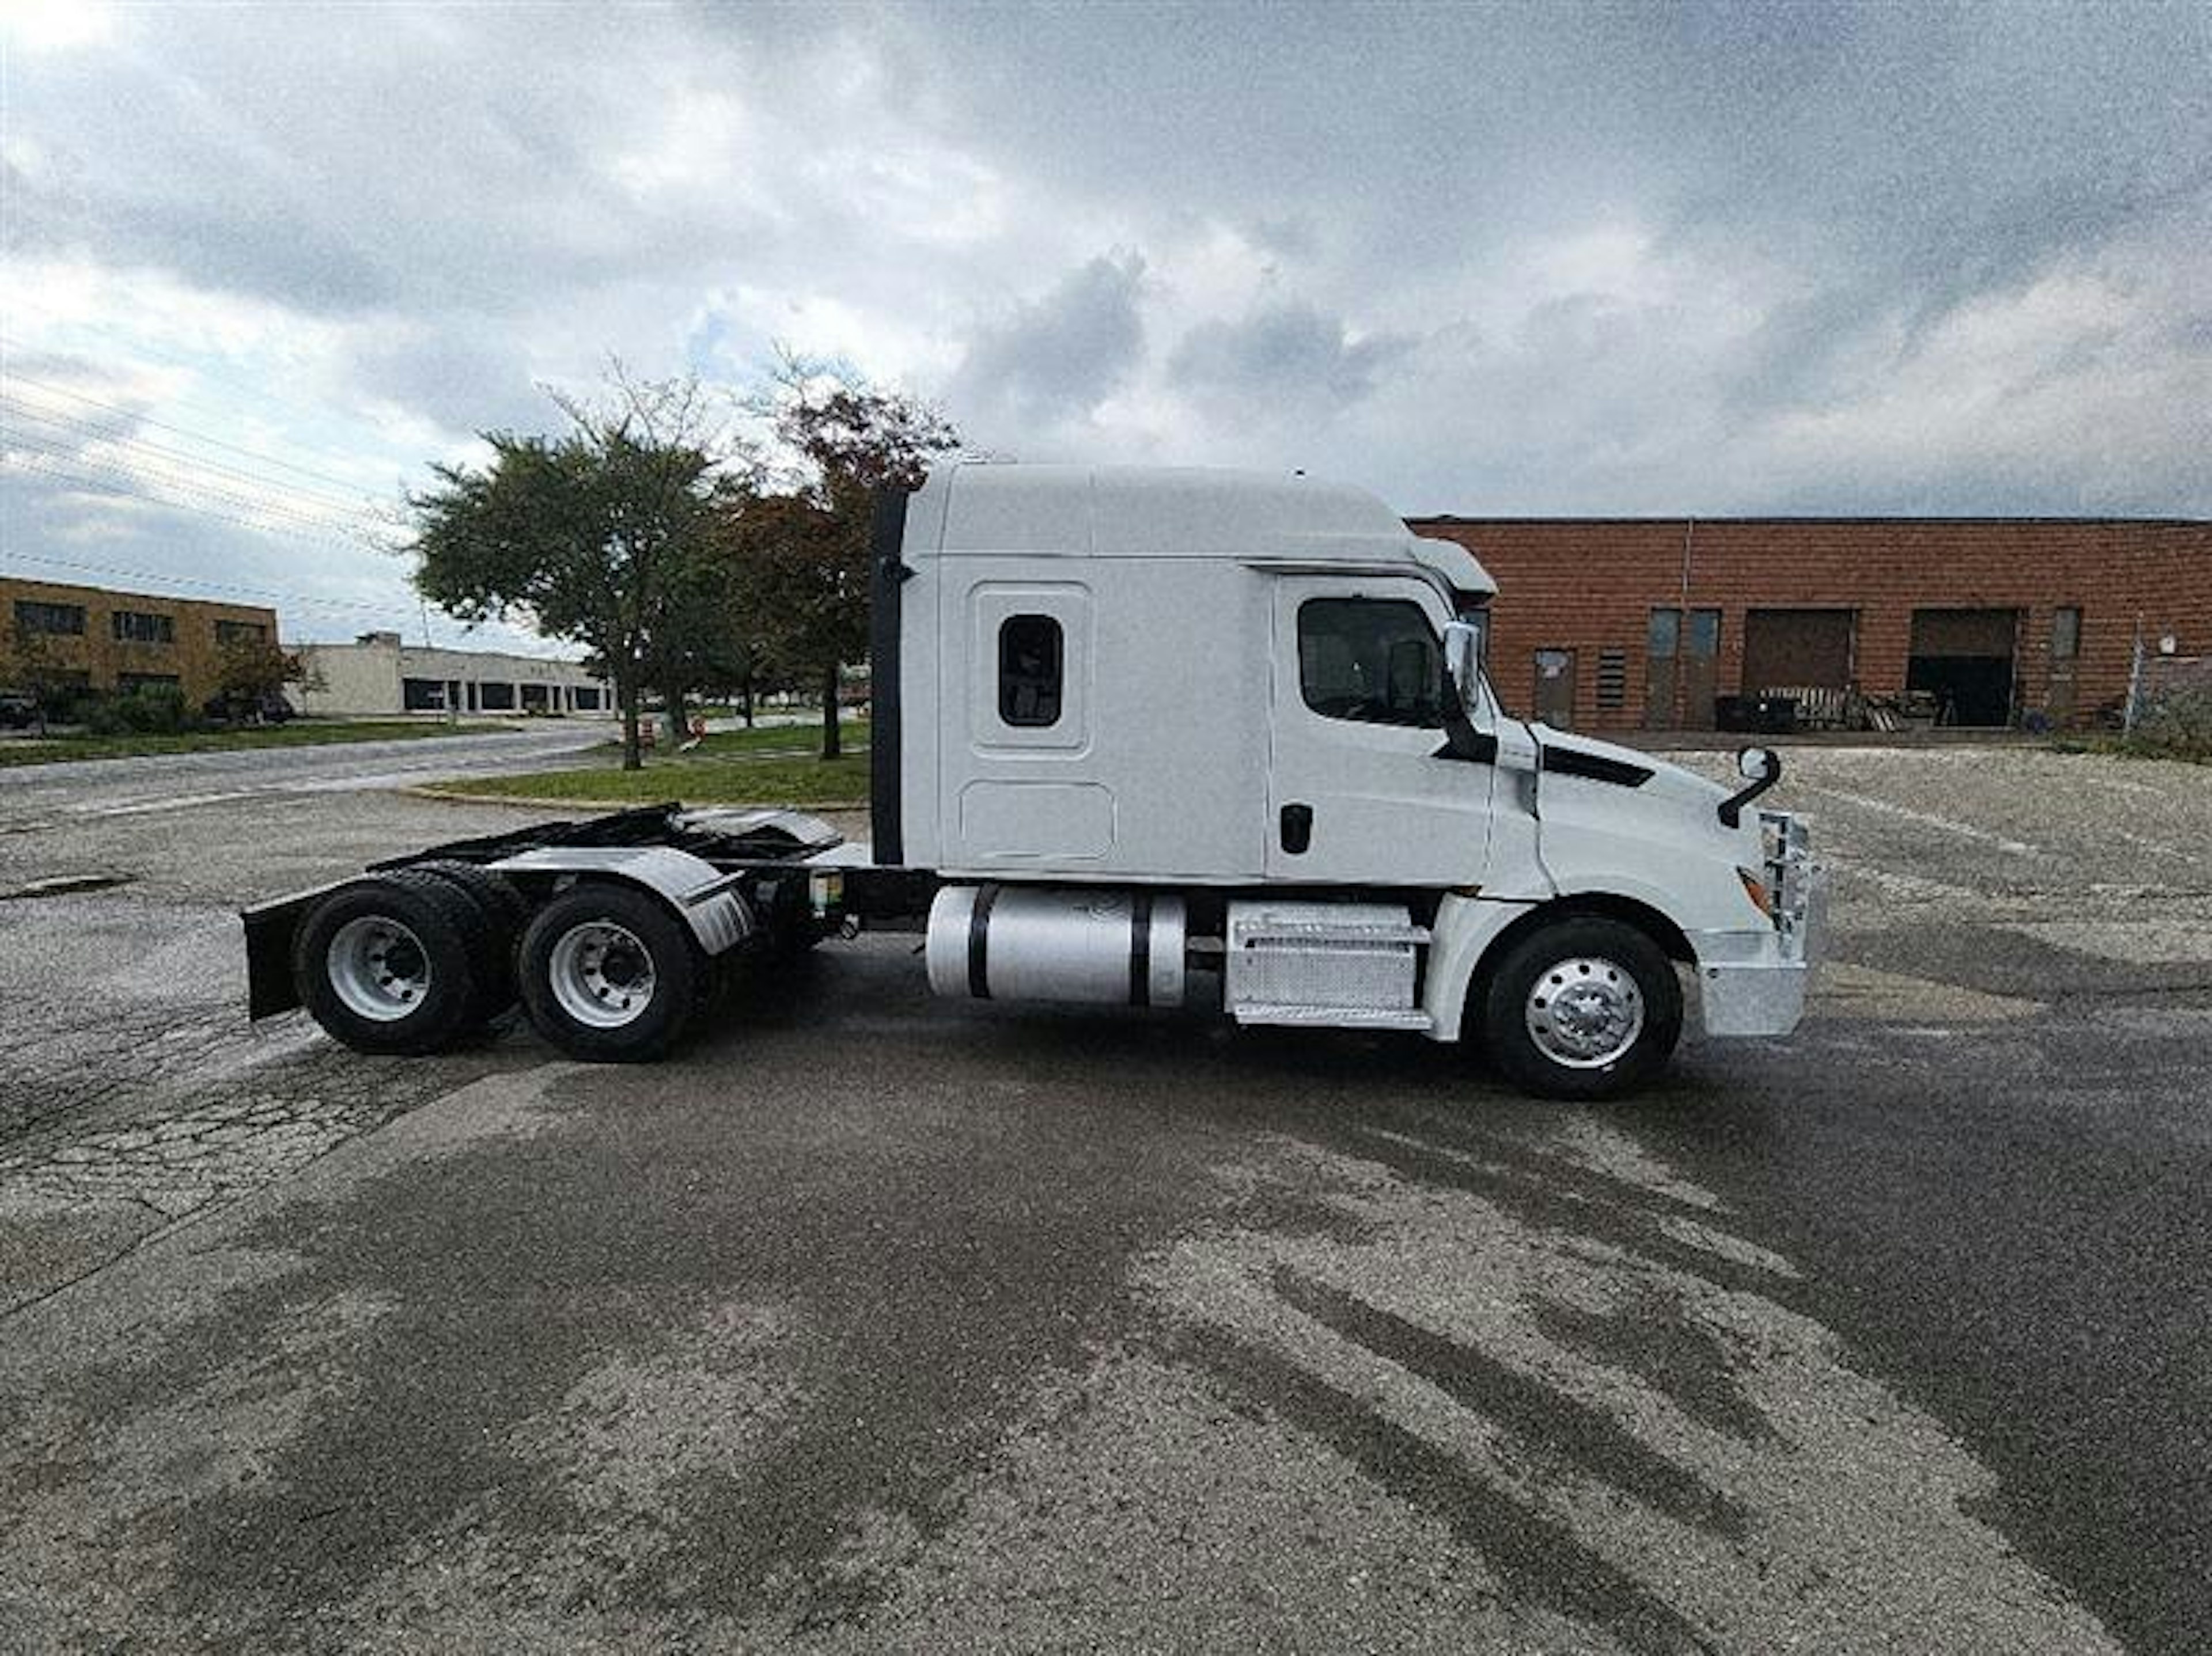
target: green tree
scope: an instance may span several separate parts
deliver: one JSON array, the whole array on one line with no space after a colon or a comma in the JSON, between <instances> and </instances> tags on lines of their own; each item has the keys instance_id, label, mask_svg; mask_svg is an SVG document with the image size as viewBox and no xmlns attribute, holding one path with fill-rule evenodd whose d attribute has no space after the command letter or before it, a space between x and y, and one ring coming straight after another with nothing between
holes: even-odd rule
<instances>
[{"instance_id":1,"label":"green tree","mask_svg":"<svg viewBox=\"0 0 2212 1656\"><path fill-rule=\"evenodd\" d=\"M216 698L235 712L243 710L257 712L289 683L306 683L310 676L301 654L283 651L277 644L264 638L238 637L219 643L217 654Z\"/></svg>"},{"instance_id":2,"label":"green tree","mask_svg":"<svg viewBox=\"0 0 2212 1656\"><path fill-rule=\"evenodd\" d=\"M875 388L787 354L757 409L771 417L777 437L798 462L787 492L757 494L743 502L730 527L745 633L759 662L799 680L819 684L823 700L823 758L840 755L838 691L842 668L865 658L868 646L869 548L874 496L882 488L918 488L933 458L958 446L958 434L938 408L907 393Z\"/></svg>"},{"instance_id":3,"label":"green tree","mask_svg":"<svg viewBox=\"0 0 2212 1656\"><path fill-rule=\"evenodd\" d=\"M712 620L730 624L720 595L726 585L707 567L718 554L716 513L729 510L742 485L730 479L696 380L636 383L617 363L610 371L611 401L606 407L556 395L572 429L560 438L484 433L495 457L489 467L436 466L437 486L409 500L416 523L415 585L446 610L470 622L520 617L544 635L582 646L611 680L622 717L624 769L640 767L640 694L649 686L672 698L671 712L680 719L698 631Z\"/></svg>"},{"instance_id":4,"label":"green tree","mask_svg":"<svg viewBox=\"0 0 2212 1656\"><path fill-rule=\"evenodd\" d=\"M739 623L745 603L736 575L727 537L719 531L719 523L745 498L742 487L726 483L718 497L720 513L696 552L672 573L665 618L649 642L653 684L679 738L686 726L686 698L692 694L708 696L735 693L744 683L751 670L751 658Z\"/></svg>"},{"instance_id":5,"label":"green tree","mask_svg":"<svg viewBox=\"0 0 2212 1656\"><path fill-rule=\"evenodd\" d=\"M0 688L13 689L32 699L40 736L46 736L49 719L86 695L86 675L64 664L64 655L51 635L15 626L0 636Z\"/></svg>"}]
</instances>

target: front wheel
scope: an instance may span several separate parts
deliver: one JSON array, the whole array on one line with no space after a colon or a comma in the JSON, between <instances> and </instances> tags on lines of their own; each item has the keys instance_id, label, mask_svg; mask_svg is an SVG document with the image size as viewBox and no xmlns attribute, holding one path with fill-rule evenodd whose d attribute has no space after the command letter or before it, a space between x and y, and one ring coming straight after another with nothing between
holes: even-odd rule
<instances>
[{"instance_id":1,"label":"front wheel","mask_svg":"<svg viewBox=\"0 0 2212 1656\"><path fill-rule=\"evenodd\" d=\"M1623 922L1595 915L1578 915L1545 925L1511 947L1487 980L1481 1008L1481 1027L1497 1065L1508 1077L1527 1090L1557 1098L1595 1100L1620 1095L1645 1082L1664 1064L1679 1040L1682 1016L1681 988L1672 962L1648 934Z\"/></svg>"},{"instance_id":2,"label":"front wheel","mask_svg":"<svg viewBox=\"0 0 2212 1656\"><path fill-rule=\"evenodd\" d=\"M533 1027L569 1056L592 1061L639 1061L659 1056L678 1039L697 998L705 965L686 927L657 897L630 887L587 883L556 897L539 911L523 935L516 969L521 999Z\"/></svg>"}]
</instances>

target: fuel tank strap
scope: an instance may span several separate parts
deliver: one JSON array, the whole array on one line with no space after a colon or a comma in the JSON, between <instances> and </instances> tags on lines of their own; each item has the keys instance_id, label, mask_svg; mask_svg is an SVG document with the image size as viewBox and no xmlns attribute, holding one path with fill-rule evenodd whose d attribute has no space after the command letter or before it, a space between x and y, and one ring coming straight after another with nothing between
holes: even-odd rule
<instances>
[{"instance_id":1,"label":"fuel tank strap","mask_svg":"<svg viewBox=\"0 0 2212 1656\"><path fill-rule=\"evenodd\" d=\"M968 976L970 996L981 999L989 999L988 974L988 928L990 914L1000 889L996 883L988 883L978 889L970 913L968 943Z\"/></svg>"},{"instance_id":2,"label":"fuel tank strap","mask_svg":"<svg viewBox=\"0 0 2212 1656\"><path fill-rule=\"evenodd\" d=\"M1138 892L1133 899L1129 994L1131 1006L1144 1007L1150 1005L1151 945L1153 899L1150 892Z\"/></svg>"}]
</instances>

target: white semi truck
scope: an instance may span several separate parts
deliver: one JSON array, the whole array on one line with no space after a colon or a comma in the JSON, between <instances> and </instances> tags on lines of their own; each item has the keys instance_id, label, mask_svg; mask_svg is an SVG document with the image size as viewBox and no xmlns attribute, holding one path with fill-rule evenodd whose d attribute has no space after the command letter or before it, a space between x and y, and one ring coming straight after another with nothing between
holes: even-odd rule
<instances>
[{"instance_id":1,"label":"white semi truck","mask_svg":"<svg viewBox=\"0 0 2212 1656\"><path fill-rule=\"evenodd\" d=\"M1514 1083L1553 1096L1612 1096L1650 1077L1677 1043L1690 980L1708 1035L1784 1035L1798 1022L1821 925L1821 880L1798 819L1753 805L1780 775L1771 751L1745 749L1735 792L1650 756L1509 717L1483 671L1492 580L1466 549L1418 537L1373 495L1306 478L1203 471L957 464L879 502L872 550L872 843L862 846L799 813L648 808L438 846L245 913L253 1016L303 1005L339 1040L376 1052L436 1050L519 1001L548 1040L583 1059L639 1059L662 1053L707 1005L722 965L875 927L922 931L930 987L952 998L1213 1007L1240 1023L1402 1030L1437 1040L1477 1040Z\"/></svg>"}]
</instances>

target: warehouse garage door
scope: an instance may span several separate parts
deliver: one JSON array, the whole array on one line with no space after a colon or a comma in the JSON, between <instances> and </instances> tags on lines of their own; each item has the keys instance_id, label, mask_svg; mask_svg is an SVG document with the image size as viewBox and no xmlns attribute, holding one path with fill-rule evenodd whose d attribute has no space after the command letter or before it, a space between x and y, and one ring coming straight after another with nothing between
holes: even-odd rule
<instances>
[{"instance_id":1,"label":"warehouse garage door","mask_svg":"<svg viewBox=\"0 0 2212 1656\"><path fill-rule=\"evenodd\" d=\"M1913 612L1906 688L1930 693L1937 701L1939 724L1998 727L2010 723L2014 713L2014 659L2020 612L2010 609L1984 610L1920 610Z\"/></svg>"},{"instance_id":2,"label":"warehouse garage door","mask_svg":"<svg viewBox=\"0 0 2212 1656\"><path fill-rule=\"evenodd\" d=\"M1748 696L1767 690L1814 687L1841 690L1849 687L1852 676L1855 611L1846 609L1752 610L1746 612L1741 690Z\"/></svg>"}]
</instances>

